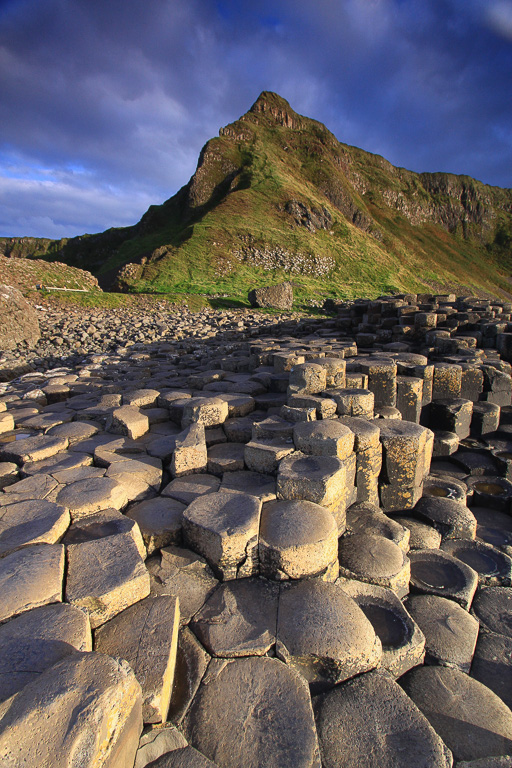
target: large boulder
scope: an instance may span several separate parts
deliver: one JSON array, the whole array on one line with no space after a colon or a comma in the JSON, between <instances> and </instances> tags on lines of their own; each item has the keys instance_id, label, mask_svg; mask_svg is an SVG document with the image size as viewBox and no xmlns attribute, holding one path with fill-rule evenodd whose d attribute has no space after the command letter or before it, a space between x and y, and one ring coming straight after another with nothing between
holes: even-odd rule
<instances>
[{"instance_id":1,"label":"large boulder","mask_svg":"<svg viewBox=\"0 0 512 768\"><path fill-rule=\"evenodd\" d=\"M293 290L290 282L286 282L272 286L266 286L250 290L248 294L248 299L252 307L257 307L272 308L284 310L291 310L293 303Z\"/></svg>"},{"instance_id":2,"label":"large boulder","mask_svg":"<svg viewBox=\"0 0 512 768\"><path fill-rule=\"evenodd\" d=\"M22 342L27 342L30 346L34 346L40 337L40 330L36 312L23 297L20 291L11 286L0 284L0 349L7 350L14 349Z\"/></svg>"}]
</instances>

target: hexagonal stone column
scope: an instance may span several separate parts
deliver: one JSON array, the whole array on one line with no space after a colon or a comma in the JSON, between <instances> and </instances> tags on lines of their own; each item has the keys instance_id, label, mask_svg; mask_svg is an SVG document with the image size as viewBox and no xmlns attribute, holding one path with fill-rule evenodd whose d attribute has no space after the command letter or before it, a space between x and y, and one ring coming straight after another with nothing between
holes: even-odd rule
<instances>
[{"instance_id":1,"label":"hexagonal stone column","mask_svg":"<svg viewBox=\"0 0 512 768\"><path fill-rule=\"evenodd\" d=\"M130 664L142 689L142 711L144 723L163 723L167 718L173 682L177 648L179 621L179 612L178 599L170 596L147 597L129 607L99 628L95 633L95 650L109 655L123 658Z\"/></svg>"},{"instance_id":2,"label":"hexagonal stone column","mask_svg":"<svg viewBox=\"0 0 512 768\"><path fill-rule=\"evenodd\" d=\"M439 399L432 402L429 415L429 427L434 430L447 431L455 434L461 439L468 437L470 433L470 428L472 420L473 408L473 402L460 398L453 398L449 399Z\"/></svg>"},{"instance_id":3,"label":"hexagonal stone column","mask_svg":"<svg viewBox=\"0 0 512 768\"><path fill-rule=\"evenodd\" d=\"M327 385L326 379L327 373L326 368L321 365L310 362L295 365L290 369L288 394L292 395L297 393L312 394L317 394L323 391Z\"/></svg>"},{"instance_id":4,"label":"hexagonal stone column","mask_svg":"<svg viewBox=\"0 0 512 768\"><path fill-rule=\"evenodd\" d=\"M218 492L200 497L193 501L184 512L183 534L185 543L204 556L219 577L225 580L247 577L258 573L258 537L262 500L247 494Z\"/></svg>"},{"instance_id":5,"label":"hexagonal stone column","mask_svg":"<svg viewBox=\"0 0 512 768\"><path fill-rule=\"evenodd\" d=\"M460 365L441 362L435 362L433 381L432 399L437 400L447 398L460 398L462 379L462 369Z\"/></svg>"},{"instance_id":6,"label":"hexagonal stone column","mask_svg":"<svg viewBox=\"0 0 512 768\"><path fill-rule=\"evenodd\" d=\"M453 667L469 674L479 631L478 621L453 600L447 599L439 596L423 594L425 595L409 595L405 604L407 609L422 631L425 637L425 655L427 663Z\"/></svg>"},{"instance_id":7,"label":"hexagonal stone column","mask_svg":"<svg viewBox=\"0 0 512 768\"><path fill-rule=\"evenodd\" d=\"M4 701L17 692L43 672L66 656L78 651L83 652L92 650L91 629L87 615L83 611L61 602L42 606L25 612L0 626L0 702Z\"/></svg>"},{"instance_id":8,"label":"hexagonal stone column","mask_svg":"<svg viewBox=\"0 0 512 768\"><path fill-rule=\"evenodd\" d=\"M106 430L115 434L126 435L132 439L136 439L148 432L149 426L148 417L134 405L125 405L114 410L107 422Z\"/></svg>"},{"instance_id":9,"label":"hexagonal stone column","mask_svg":"<svg viewBox=\"0 0 512 768\"><path fill-rule=\"evenodd\" d=\"M365 360L360 363L360 370L368 376L368 389L375 394L375 408L390 407L396 407L396 388L397 368L396 363L392 360L374 358L376 359Z\"/></svg>"},{"instance_id":10,"label":"hexagonal stone column","mask_svg":"<svg viewBox=\"0 0 512 768\"><path fill-rule=\"evenodd\" d=\"M205 438L205 430L203 424L192 424L177 436L171 463L171 473L173 477L179 477L189 474L205 472L207 467L207 448Z\"/></svg>"},{"instance_id":11,"label":"hexagonal stone column","mask_svg":"<svg viewBox=\"0 0 512 768\"><path fill-rule=\"evenodd\" d=\"M50 603L62 601L62 592L64 573L64 547L60 544L37 544L24 547L11 553L0 559L0 592L2 596L0 607L0 622L28 610Z\"/></svg>"},{"instance_id":12,"label":"hexagonal stone column","mask_svg":"<svg viewBox=\"0 0 512 768\"><path fill-rule=\"evenodd\" d=\"M380 504L378 488L378 482L382 464L382 446L380 442L380 427L374 422L370 422L363 418L349 417L340 417L339 421L350 429L355 434L354 448L356 455L356 502L369 502L378 506Z\"/></svg>"},{"instance_id":13,"label":"hexagonal stone column","mask_svg":"<svg viewBox=\"0 0 512 768\"><path fill-rule=\"evenodd\" d=\"M201 424L205 427L216 426L223 423L228 417L228 403L220 398L213 397L202 398L189 398L184 405L181 423L183 428L196 423Z\"/></svg>"},{"instance_id":14,"label":"hexagonal stone column","mask_svg":"<svg viewBox=\"0 0 512 768\"><path fill-rule=\"evenodd\" d=\"M380 438L383 448L383 464L379 482L380 497L384 511L392 511L412 508L421 496L424 477L429 473L433 444L433 432L419 425L399 420L379 420Z\"/></svg>"},{"instance_id":15,"label":"hexagonal stone column","mask_svg":"<svg viewBox=\"0 0 512 768\"><path fill-rule=\"evenodd\" d=\"M452 768L451 754L427 720L412 703L397 683L378 672L370 672L340 685L315 701L315 711L319 738L322 754L322 765L326 768L362 768Z\"/></svg>"},{"instance_id":16,"label":"hexagonal stone column","mask_svg":"<svg viewBox=\"0 0 512 768\"><path fill-rule=\"evenodd\" d=\"M444 552L434 549L432 550L416 550L408 552L411 565L411 576L410 583L411 591L426 594L431 594L449 598L456 601L468 611L478 585L478 574L471 568L461 561Z\"/></svg>"},{"instance_id":17,"label":"hexagonal stone column","mask_svg":"<svg viewBox=\"0 0 512 768\"><path fill-rule=\"evenodd\" d=\"M141 690L133 672L125 661L97 653L74 653L46 670L7 703L0 724L0 761L5 765L28 765L35 766L72 765L79 749L80 765L86 768L102 765L114 768L133 765L142 727L141 708Z\"/></svg>"},{"instance_id":18,"label":"hexagonal stone column","mask_svg":"<svg viewBox=\"0 0 512 768\"><path fill-rule=\"evenodd\" d=\"M411 376L397 376L397 397L396 406L400 412L404 421L419 423L423 401L423 380L419 378Z\"/></svg>"},{"instance_id":19,"label":"hexagonal stone column","mask_svg":"<svg viewBox=\"0 0 512 768\"><path fill-rule=\"evenodd\" d=\"M499 633L512 638L512 589L504 587L491 587L478 590L471 608L472 614L477 618L481 625L482 629L490 632Z\"/></svg>"},{"instance_id":20,"label":"hexagonal stone column","mask_svg":"<svg viewBox=\"0 0 512 768\"><path fill-rule=\"evenodd\" d=\"M278 660L266 657L252 657L228 661L216 660L211 663L206 678L200 687L188 712L184 724L185 735L192 744L216 764L233 768L260 768L263 754L267 764L284 768L316 768L319 764L318 746L308 686L301 676Z\"/></svg>"},{"instance_id":21,"label":"hexagonal stone column","mask_svg":"<svg viewBox=\"0 0 512 768\"><path fill-rule=\"evenodd\" d=\"M478 573L479 584L485 586L505 586L510 587L512 583L512 560L508 555L491 545L481 541L465 540L448 540L441 545L442 550L447 552L471 567Z\"/></svg>"},{"instance_id":22,"label":"hexagonal stone column","mask_svg":"<svg viewBox=\"0 0 512 768\"><path fill-rule=\"evenodd\" d=\"M470 509L462 502L452 498L432 496L423 496L417 503L414 509L415 516L435 526L442 534L444 539L474 539L476 534L477 521Z\"/></svg>"},{"instance_id":23,"label":"hexagonal stone column","mask_svg":"<svg viewBox=\"0 0 512 768\"><path fill-rule=\"evenodd\" d=\"M337 585L316 580L303 580L282 587L279 604L276 654L284 661L300 672L316 691L321 690L375 667L379 664L382 652L382 646L371 624L354 601Z\"/></svg>"},{"instance_id":24,"label":"hexagonal stone column","mask_svg":"<svg viewBox=\"0 0 512 768\"><path fill-rule=\"evenodd\" d=\"M488 688L461 671L440 666L434 667L423 666L410 671L400 682L405 691L425 716L450 750L456 760L473 760L491 755L512 755L512 711Z\"/></svg>"},{"instance_id":25,"label":"hexagonal stone column","mask_svg":"<svg viewBox=\"0 0 512 768\"><path fill-rule=\"evenodd\" d=\"M375 401L374 393L367 389L357 388L348 388L344 389L329 390L329 396L335 401L337 408L337 412L340 416L357 417L368 419L373 418Z\"/></svg>"},{"instance_id":26,"label":"hexagonal stone column","mask_svg":"<svg viewBox=\"0 0 512 768\"><path fill-rule=\"evenodd\" d=\"M306 454L321 456L334 456L341 460L347 459L353 453L355 436L351 429L337 420L328 420L319 422L305 422L296 424L293 430L293 438L296 449Z\"/></svg>"},{"instance_id":27,"label":"hexagonal stone column","mask_svg":"<svg viewBox=\"0 0 512 768\"><path fill-rule=\"evenodd\" d=\"M340 579L338 583L341 588L354 599L371 623L382 644L382 653L381 666L389 672L393 677L398 678L410 669L422 663L425 655L425 638L421 629L404 607L399 598L389 589L353 580Z\"/></svg>"},{"instance_id":28,"label":"hexagonal stone column","mask_svg":"<svg viewBox=\"0 0 512 768\"><path fill-rule=\"evenodd\" d=\"M303 499L328 507L335 504L346 491L346 465L340 460L331 456L309 456L297 451L290 456L282 460L278 470L276 488L278 498L288 500Z\"/></svg>"},{"instance_id":29,"label":"hexagonal stone column","mask_svg":"<svg viewBox=\"0 0 512 768\"><path fill-rule=\"evenodd\" d=\"M308 501L299 500L295 501L272 501L265 504L262 511L259 538L260 573L267 578L277 580L299 579L316 575L321 576L327 580L334 581L338 575L337 549L338 545L338 526L332 514L325 508Z\"/></svg>"},{"instance_id":30,"label":"hexagonal stone column","mask_svg":"<svg viewBox=\"0 0 512 768\"><path fill-rule=\"evenodd\" d=\"M261 578L251 578L227 582L221 585L211 596L195 616L191 624L192 630L204 646L212 655L225 658L252 655L266 655L276 642L276 635L279 589L278 585Z\"/></svg>"},{"instance_id":31,"label":"hexagonal stone column","mask_svg":"<svg viewBox=\"0 0 512 768\"><path fill-rule=\"evenodd\" d=\"M138 523L144 542L149 557L154 551L171 544L180 544L185 505L175 499L165 496L160 496L131 506L126 512L126 516Z\"/></svg>"},{"instance_id":32,"label":"hexagonal stone column","mask_svg":"<svg viewBox=\"0 0 512 768\"><path fill-rule=\"evenodd\" d=\"M10 504L4 507L0 505L0 557L25 545L42 543L55 544L62 538L70 523L70 516L68 511L63 507L43 499L36 499Z\"/></svg>"},{"instance_id":33,"label":"hexagonal stone column","mask_svg":"<svg viewBox=\"0 0 512 768\"><path fill-rule=\"evenodd\" d=\"M340 575L346 578L371 583L388 588L395 592L399 597L403 597L409 591L410 567L410 561L401 549L393 542L382 536L364 533L362 534L346 535L339 540L339 550Z\"/></svg>"},{"instance_id":34,"label":"hexagonal stone column","mask_svg":"<svg viewBox=\"0 0 512 768\"><path fill-rule=\"evenodd\" d=\"M135 543L130 539L117 536L112 536L67 546L68 570L66 586L66 600L73 605L87 609L92 627L96 628L129 606L147 596L150 591L150 582L149 575Z\"/></svg>"}]
</instances>

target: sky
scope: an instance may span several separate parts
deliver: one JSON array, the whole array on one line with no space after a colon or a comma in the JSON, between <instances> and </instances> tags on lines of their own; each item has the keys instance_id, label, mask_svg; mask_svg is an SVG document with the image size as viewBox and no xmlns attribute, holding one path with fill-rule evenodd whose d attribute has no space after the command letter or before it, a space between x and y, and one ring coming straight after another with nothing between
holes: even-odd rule
<instances>
[{"instance_id":1,"label":"sky","mask_svg":"<svg viewBox=\"0 0 512 768\"><path fill-rule=\"evenodd\" d=\"M177 0L0 0L0 236L68 237L136 223L148 207L170 198L193 175L201 147L223 127L245 113L263 90L277 91L301 114L320 120L343 142L385 156L391 163L416 171L441 171L466 174L492 185L512 188L512 0Z\"/></svg>"}]
</instances>

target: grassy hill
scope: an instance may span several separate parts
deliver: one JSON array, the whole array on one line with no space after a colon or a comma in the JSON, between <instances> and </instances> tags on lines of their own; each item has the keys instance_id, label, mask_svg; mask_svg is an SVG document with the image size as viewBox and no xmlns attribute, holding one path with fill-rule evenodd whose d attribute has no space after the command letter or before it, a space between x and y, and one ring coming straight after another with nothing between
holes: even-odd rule
<instances>
[{"instance_id":1,"label":"grassy hill","mask_svg":"<svg viewBox=\"0 0 512 768\"><path fill-rule=\"evenodd\" d=\"M469 177L442 173L417 174L391 165L384 158L341 143L322 123L296 114L287 102L275 93L263 92L247 114L223 129L203 147L195 174L178 193L160 206L151 206L137 225L61 241L0 239L0 253L19 248L15 255L58 260L93 272L103 286L131 292L246 295L249 288L290 278L298 298L369 296L398 291L457 291L498 295L510 288L508 278L512 270L512 191L483 184Z\"/></svg>"}]
</instances>

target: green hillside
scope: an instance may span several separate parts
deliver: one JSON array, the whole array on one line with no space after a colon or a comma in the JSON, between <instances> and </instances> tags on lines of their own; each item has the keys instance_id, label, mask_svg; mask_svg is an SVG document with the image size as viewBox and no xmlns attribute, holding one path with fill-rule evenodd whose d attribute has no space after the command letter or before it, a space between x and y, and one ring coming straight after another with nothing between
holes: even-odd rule
<instances>
[{"instance_id":1,"label":"green hillside","mask_svg":"<svg viewBox=\"0 0 512 768\"><path fill-rule=\"evenodd\" d=\"M139 223L131 227L63 241L36 241L18 255L56 259L93 272L103 286L130 292L183 293L246 295L249 287L290 278L299 297L374 295L396 291L443 291L449 289L472 293L487 292L498 295L510 288L508 278L512 268L512 190L488 186L471 178L443 173L418 174L393 166L383 158L339 142L323 124L296 114L285 100L273 93L263 92L246 115L226 127L203 147L195 174L186 186L161 206L151 206ZM0 254L11 248L25 240L0 240Z\"/></svg>"}]
</instances>

